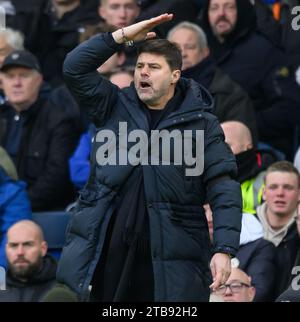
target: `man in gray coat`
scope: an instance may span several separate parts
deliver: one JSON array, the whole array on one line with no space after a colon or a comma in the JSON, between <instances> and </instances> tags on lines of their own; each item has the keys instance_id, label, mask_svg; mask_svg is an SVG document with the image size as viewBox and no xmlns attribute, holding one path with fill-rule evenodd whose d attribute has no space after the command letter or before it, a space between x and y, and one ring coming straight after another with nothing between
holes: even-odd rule
<instances>
[{"instance_id":1,"label":"man in gray coat","mask_svg":"<svg viewBox=\"0 0 300 322\"><path fill-rule=\"evenodd\" d=\"M229 148L224 142L224 135L215 116L210 113L212 102L210 94L194 81L181 78L182 57L178 46L166 40L154 39L155 33L149 31L156 26L172 19L172 15L164 14L117 30L112 33L99 34L76 48L68 56L64 64L65 79L81 107L87 110L98 130L91 155L92 164L90 177L79 198L67 230L67 239L58 268L57 279L77 293L80 300L109 301L208 301L210 290L218 287L226 281L230 273L230 258L238 249L241 220L241 197L239 184L232 179L236 174L235 160ZM123 44L131 45L133 41L145 41L139 48L133 84L127 88L121 90L97 73L96 69L113 54ZM211 205L214 212L215 237L212 250L210 246L207 224L202 204L207 199Z\"/></svg>"}]
</instances>

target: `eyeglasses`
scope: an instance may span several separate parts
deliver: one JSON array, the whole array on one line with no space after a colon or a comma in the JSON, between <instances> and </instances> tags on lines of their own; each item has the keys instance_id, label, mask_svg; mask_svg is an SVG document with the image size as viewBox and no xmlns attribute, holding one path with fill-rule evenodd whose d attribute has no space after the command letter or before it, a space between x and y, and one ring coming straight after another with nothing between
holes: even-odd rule
<instances>
[{"instance_id":1,"label":"eyeglasses","mask_svg":"<svg viewBox=\"0 0 300 322\"><path fill-rule=\"evenodd\" d=\"M240 293L243 287L247 287L248 288L252 286L245 283L241 282L234 282L234 283L222 285L213 292L217 295L224 295L226 292L227 288L229 288L231 293L233 294L237 294Z\"/></svg>"}]
</instances>

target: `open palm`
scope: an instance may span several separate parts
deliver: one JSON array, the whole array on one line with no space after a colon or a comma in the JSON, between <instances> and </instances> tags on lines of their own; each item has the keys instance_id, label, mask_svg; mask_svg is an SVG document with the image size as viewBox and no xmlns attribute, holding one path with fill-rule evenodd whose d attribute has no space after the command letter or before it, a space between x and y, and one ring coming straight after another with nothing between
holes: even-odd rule
<instances>
[{"instance_id":1,"label":"open palm","mask_svg":"<svg viewBox=\"0 0 300 322\"><path fill-rule=\"evenodd\" d=\"M156 36L155 32L150 32L152 29L162 23L169 21L173 18L173 14L166 14L168 13L146 20L137 23L124 28L125 33L128 40L139 41L153 38Z\"/></svg>"}]
</instances>

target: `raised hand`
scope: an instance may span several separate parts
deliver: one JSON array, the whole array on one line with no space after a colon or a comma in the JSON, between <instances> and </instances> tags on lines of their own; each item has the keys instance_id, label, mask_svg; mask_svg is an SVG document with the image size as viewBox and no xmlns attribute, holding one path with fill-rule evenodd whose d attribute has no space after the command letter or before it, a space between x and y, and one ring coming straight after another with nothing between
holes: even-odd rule
<instances>
[{"instance_id":1,"label":"raised hand","mask_svg":"<svg viewBox=\"0 0 300 322\"><path fill-rule=\"evenodd\" d=\"M140 41L153 38L156 36L156 32L150 32L153 28L165 22L172 20L173 16L173 14L168 14L166 13L159 16L139 22L129 26L123 28L123 32L122 33L122 29L118 29L118 30L112 33L112 35L114 39L117 43L122 43L125 41L124 36L125 34L126 39L129 40L136 41Z\"/></svg>"}]
</instances>

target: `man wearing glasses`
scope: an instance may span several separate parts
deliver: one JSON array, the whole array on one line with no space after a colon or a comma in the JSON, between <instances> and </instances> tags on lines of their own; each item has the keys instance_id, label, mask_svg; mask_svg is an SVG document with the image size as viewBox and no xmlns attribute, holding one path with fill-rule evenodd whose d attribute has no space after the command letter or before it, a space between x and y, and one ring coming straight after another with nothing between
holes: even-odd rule
<instances>
[{"instance_id":1,"label":"man wearing glasses","mask_svg":"<svg viewBox=\"0 0 300 322\"><path fill-rule=\"evenodd\" d=\"M256 290L251 284L251 277L246 274L245 272L238 268L232 268L230 276L226 284L224 284L219 287L213 292L212 292L210 301L238 302L252 302L254 298Z\"/></svg>"}]
</instances>

